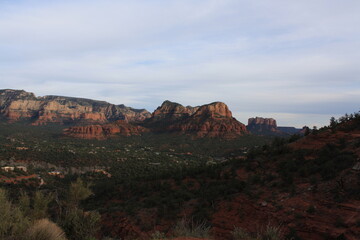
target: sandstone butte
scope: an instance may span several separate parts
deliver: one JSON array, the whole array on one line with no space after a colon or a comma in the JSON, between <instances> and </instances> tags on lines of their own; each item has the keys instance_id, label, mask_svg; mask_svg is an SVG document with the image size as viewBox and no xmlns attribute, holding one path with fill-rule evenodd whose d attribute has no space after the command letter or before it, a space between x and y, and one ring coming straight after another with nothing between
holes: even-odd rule
<instances>
[{"instance_id":1,"label":"sandstone butte","mask_svg":"<svg viewBox=\"0 0 360 240\"><path fill-rule=\"evenodd\" d=\"M7 89L3 90L0 90L0 116L12 122L23 120L31 121L33 125L38 125L50 123L71 123L105 123L118 120L124 120L130 122L142 121L152 115L149 112L143 109L135 109L121 105L116 105L105 102L88 99L68 97L58 96L51 96L37 97L32 93L21 90L16 90Z\"/></svg>"},{"instance_id":2,"label":"sandstone butte","mask_svg":"<svg viewBox=\"0 0 360 240\"><path fill-rule=\"evenodd\" d=\"M66 130L64 134L75 137L103 139L117 134L129 136L130 135L138 135L147 131L178 134L185 134L197 137L216 137L230 139L246 134L247 132L245 125L237 121L232 115L226 104L220 102L216 102L197 107L193 107L189 106L185 107L179 104L168 101L166 101L153 112L151 118L146 119L142 123L132 124L125 124L125 122L117 122L116 124L94 125L79 127L72 127Z\"/></svg>"},{"instance_id":3,"label":"sandstone butte","mask_svg":"<svg viewBox=\"0 0 360 240\"><path fill-rule=\"evenodd\" d=\"M220 102L216 102L197 107L185 106L174 102L166 101L151 114L147 111L143 109L135 109L121 105L116 105L105 102L88 99L58 96L51 96L37 97L32 93L27 92L23 90L16 90L6 89L0 91L0 117L4 118L11 122L23 120L29 121L34 125L39 125L51 123L85 125L81 127L75 127L67 129L65 133L70 136L86 138L104 138L118 134L127 136L132 135L138 135L146 131L159 132L168 132L180 134L186 134L198 137L208 137L235 138L247 133L245 125L237 121L232 115L226 104Z\"/></svg>"},{"instance_id":4,"label":"sandstone butte","mask_svg":"<svg viewBox=\"0 0 360 240\"><path fill-rule=\"evenodd\" d=\"M258 117L254 118L249 118L248 120L248 124L247 129L251 132L257 133L266 132L278 132L276 120L272 118L267 118Z\"/></svg>"},{"instance_id":5,"label":"sandstone butte","mask_svg":"<svg viewBox=\"0 0 360 240\"><path fill-rule=\"evenodd\" d=\"M170 120L172 121L182 119L189 116L193 114L197 111L199 107L183 106L180 104L166 100L167 101L164 101L162 105L157 108L152 114L150 121L153 122L165 120Z\"/></svg>"},{"instance_id":6,"label":"sandstone butte","mask_svg":"<svg viewBox=\"0 0 360 240\"><path fill-rule=\"evenodd\" d=\"M233 117L231 112L226 104L221 102L216 102L196 107L191 107L189 106L185 107L179 104L168 101L165 101L162 105L155 110L151 118L145 121L144 125L157 132L168 132L193 135L197 137L207 137L234 138L246 134L247 132L245 125L239 122Z\"/></svg>"}]
</instances>

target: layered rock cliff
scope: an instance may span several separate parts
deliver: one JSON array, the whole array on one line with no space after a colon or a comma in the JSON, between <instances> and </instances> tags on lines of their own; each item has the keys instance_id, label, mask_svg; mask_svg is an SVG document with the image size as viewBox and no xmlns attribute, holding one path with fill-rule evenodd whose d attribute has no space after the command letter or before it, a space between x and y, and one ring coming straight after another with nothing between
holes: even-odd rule
<instances>
[{"instance_id":1,"label":"layered rock cliff","mask_svg":"<svg viewBox=\"0 0 360 240\"><path fill-rule=\"evenodd\" d=\"M272 118L268 118L257 117L253 118L249 118L248 121L247 130L252 133L254 134L261 135L284 136L296 134L303 134L300 129L298 129L294 127L283 127L277 126L276 120Z\"/></svg>"},{"instance_id":2,"label":"layered rock cliff","mask_svg":"<svg viewBox=\"0 0 360 240\"><path fill-rule=\"evenodd\" d=\"M103 139L114 136L118 135L127 136L136 135L140 135L145 132L150 131L143 127L136 125L131 124L123 120L119 120L112 123L100 125L101 124L82 126L76 126L65 129L64 133L68 136L79 138L88 139Z\"/></svg>"},{"instance_id":3,"label":"layered rock cliff","mask_svg":"<svg viewBox=\"0 0 360 240\"><path fill-rule=\"evenodd\" d=\"M180 104L166 100L167 101L164 101L162 105L157 108L152 114L151 121L154 122L161 120L172 121L182 119L190 116L195 113L198 108L200 107L195 107L187 106L185 107Z\"/></svg>"},{"instance_id":4,"label":"layered rock cliff","mask_svg":"<svg viewBox=\"0 0 360 240\"><path fill-rule=\"evenodd\" d=\"M156 132L169 132L181 134L189 134L198 137L210 137L231 138L235 138L244 134L247 133L245 125L239 122L233 117L231 112L228 108L227 105L221 102L216 102L198 107L185 107L177 103L173 103L166 100L160 107L156 109L151 118L146 121L144 125Z\"/></svg>"},{"instance_id":5,"label":"layered rock cliff","mask_svg":"<svg viewBox=\"0 0 360 240\"><path fill-rule=\"evenodd\" d=\"M255 133L261 133L274 132L278 132L276 120L272 118L267 118L257 117L255 118L249 118L248 120L248 124L247 128L250 132Z\"/></svg>"},{"instance_id":6,"label":"layered rock cliff","mask_svg":"<svg viewBox=\"0 0 360 240\"><path fill-rule=\"evenodd\" d=\"M70 136L85 138L104 138L115 135L137 135L143 132L149 131L158 132L171 132L181 134L188 134L200 137L210 137L233 138L242 135L247 132L245 125L239 122L233 117L231 112L224 103L218 102L196 107L186 106L177 103L166 101L151 114L147 111L143 109L135 109L121 105L116 105L105 102L88 99L77 98L58 96L51 96L37 97L32 93L21 90L15 90L8 89L4 90L0 90L0 117L1 117L13 122L21 120L26 120L35 125L51 123L70 124L87 124L87 126L83 126L68 128L64 133Z\"/></svg>"},{"instance_id":7,"label":"layered rock cliff","mask_svg":"<svg viewBox=\"0 0 360 240\"><path fill-rule=\"evenodd\" d=\"M119 120L124 120L130 122L135 122L142 121L151 116L149 112L143 109L135 109L121 105L116 105L101 101L87 99L57 96L51 96L37 97L32 93L26 92L22 90L13 90L7 89L5 90L0 90L0 116L4 117L10 121L29 120L35 125L51 123L95 123L93 122L104 123Z\"/></svg>"}]
</instances>

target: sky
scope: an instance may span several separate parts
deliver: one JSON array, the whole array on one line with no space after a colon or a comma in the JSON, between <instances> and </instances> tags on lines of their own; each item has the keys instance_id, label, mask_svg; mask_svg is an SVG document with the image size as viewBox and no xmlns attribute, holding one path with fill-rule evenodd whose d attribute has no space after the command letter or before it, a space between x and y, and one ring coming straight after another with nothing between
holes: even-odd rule
<instances>
[{"instance_id":1,"label":"sky","mask_svg":"<svg viewBox=\"0 0 360 240\"><path fill-rule=\"evenodd\" d=\"M186 105L196 106L216 101L225 102L238 120L246 124L248 118L257 116L275 118L280 126L328 126L331 115L337 117L347 113L360 111L360 0L354 0L188 0L0 0L0 89L23 89L34 93L38 96L57 95L90 98L152 111L166 99Z\"/></svg>"}]
</instances>

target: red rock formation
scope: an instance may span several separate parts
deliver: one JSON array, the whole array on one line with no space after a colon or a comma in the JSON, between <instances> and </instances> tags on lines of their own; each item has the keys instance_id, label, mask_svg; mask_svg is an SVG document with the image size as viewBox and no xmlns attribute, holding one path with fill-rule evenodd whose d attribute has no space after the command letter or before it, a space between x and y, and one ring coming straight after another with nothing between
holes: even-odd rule
<instances>
[{"instance_id":1,"label":"red rock formation","mask_svg":"<svg viewBox=\"0 0 360 240\"><path fill-rule=\"evenodd\" d=\"M149 131L147 129L140 126L136 126L128 123L122 120L120 120L113 123L102 125L96 125L78 126L69 128L64 130L65 135L79 138L88 139L105 139L105 138L117 135L129 136L134 135L141 135L141 133Z\"/></svg>"},{"instance_id":2,"label":"red rock formation","mask_svg":"<svg viewBox=\"0 0 360 240\"><path fill-rule=\"evenodd\" d=\"M248 125L264 125L274 127L276 128L277 127L276 120L272 118L267 118L257 117L255 118L250 118L248 121Z\"/></svg>"},{"instance_id":3,"label":"red rock formation","mask_svg":"<svg viewBox=\"0 0 360 240\"><path fill-rule=\"evenodd\" d=\"M165 101L162 105L155 110L151 117L144 125L157 132L170 132L182 134L189 134L198 137L210 137L233 138L240 136L247 132L245 125L239 122L233 117L231 112L228 108L227 105L221 102L216 102L198 107L191 107L189 106L185 107L179 104L168 101Z\"/></svg>"},{"instance_id":4,"label":"red rock formation","mask_svg":"<svg viewBox=\"0 0 360 240\"><path fill-rule=\"evenodd\" d=\"M164 103L153 112L151 120L152 122L161 120L165 120L172 121L184 118L190 116L195 113L198 108L199 107L193 107L189 106L185 107L180 104L173 102L167 101L162 102Z\"/></svg>"},{"instance_id":5,"label":"red rock formation","mask_svg":"<svg viewBox=\"0 0 360 240\"><path fill-rule=\"evenodd\" d=\"M20 90L8 90L0 90L0 115L6 118L10 121L17 121L21 119L32 120L34 125L46 124L50 122L59 123L76 123L80 122L89 123L105 123L110 121L123 120L130 122L135 122L142 121L152 115L149 112L143 109L134 109L121 105L115 105L105 102L86 99L56 96L35 97L34 93L30 93Z\"/></svg>"},{"instance_id":6,"label":"red rock formation","mask_svg":"<svg viewBox=\"0 0 360 240\"><path fill-rule=\"evenodd\" d=\"M226 118L233 119L232 114L227 105L221 102L216 102L205 105L204 105L198 108L198 110L194 113L193 117L198 117L217 118L222 119Z\"/></svg>"},{"instance_id":7,"label":"red rock formation","mask_svg":"<svg viewBox=\"0 0 360 240\"><path fill-rule=\"evenodd\" d=\"M247 133L246 127L242 123L238 122L234 119L224 119L220 120L216 119L207 119L203 120L199 119L190 119L185 122L173 125L168 128L170 131L183 133L184 134L189 134L194 135L198 137L211 137L215 138L217 137L221 138L232 139L238 137Z\"/></svg>"},{"instance_id":8,"label":"red rock formation","mask_svg":"<svg viewBox=\"0 0 360 240\"><path fill-rule=\"evenodd\" d=\"M255 118L249 118L248 120L248 124L247 129L253 133L266 133L271 132L276 133L274 132L279 132L277 128L276 120L272 118L267 118L257 117Z\"/></svg>"},{"instance_id":9,"label":"red rock formation","mask_svg":"<svg viewBox=\"0 0 360 240\"><path fill-rule=\"evenodd\" d=\"M199 137L216 137L225 138L229 139L238 137L247 133L246 126L238 121L232 117L232 112L228 109L227 105L221 102L213 103L201 106L193 115L186 119L176 124L170 126L168 130L174 131L178 131L182 133L189 134L193 134Z\"/></svg>"}]
</instances>

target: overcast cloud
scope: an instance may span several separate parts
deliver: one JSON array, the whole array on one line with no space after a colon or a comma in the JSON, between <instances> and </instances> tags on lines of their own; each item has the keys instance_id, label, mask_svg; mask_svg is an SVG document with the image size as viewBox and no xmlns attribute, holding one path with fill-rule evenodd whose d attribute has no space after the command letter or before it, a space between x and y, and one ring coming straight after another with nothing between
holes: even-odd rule
<instances>
[{"instance_id":1,"label":"overcast cloud","mask_svg":"<svg viewBox=\"0 0 360 240\"><path fill-rule=\"evenodd\" d=\"M222 101L228 104L237 119L245 123L249 117L260 116L277 118L279 125L308 126L328 124L329 117L360 110L360 0L304 0L300 1L278 0L260 0L256 1L234 0L144 0L140 1L98 0L1 0L0 5L0 88L22 89L33 92L37 95L61 95L92 98L152 111L166 99L189 105L199 105L215 101Z\"/></svg>"}]
</instances>

